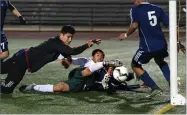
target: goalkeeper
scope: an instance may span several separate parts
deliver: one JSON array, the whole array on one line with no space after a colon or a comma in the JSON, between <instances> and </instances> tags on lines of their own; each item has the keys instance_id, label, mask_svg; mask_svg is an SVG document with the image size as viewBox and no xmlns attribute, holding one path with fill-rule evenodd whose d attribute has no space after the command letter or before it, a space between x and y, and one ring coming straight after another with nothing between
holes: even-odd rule
<instances>
[{"instance_id":1,"label":"goalkeeper","mask_svg":"<svg viewBox=\"0 0 187 115\"><path fill-rule=\"evenodd\" d=\"M1 93L7 94L12 93L14 89L19 83L23 78L23 77L25 74L26 70L27 70L32 73L37 71L41 68L48 63L53 61L57 59L60 54L66 57L73 55L76 55L81 53L85 50L90 47L94 44L96 43L98 44L100 43L100 39L92 40L90 40L85 44L79 47L73 48L72 48L68 45L71 43L75 30L72 26L64 26L61 30L60 34L57 37L49 39L49 40L35 47L31 47L30 49L23 49L14 54L12 57L2 63L2 68L1 74L8 74L8 75L5 80L5 82L1 84Z\"/></svg>"}]
</instances>

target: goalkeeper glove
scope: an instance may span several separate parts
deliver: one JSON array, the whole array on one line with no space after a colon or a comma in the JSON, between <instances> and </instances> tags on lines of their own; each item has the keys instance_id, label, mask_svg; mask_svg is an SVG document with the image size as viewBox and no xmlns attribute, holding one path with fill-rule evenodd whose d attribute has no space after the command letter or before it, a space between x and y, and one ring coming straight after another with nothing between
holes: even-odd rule
<instances>
[{"instance_id":1,"label":"goalkeeper glove","mask_svg":"<svg viewBox=\"0 0 187 115\"><path fill-rule=\"evenodd\" d=\"M26 25L24 24L26 24L26 20L21 16L19 16L20 24Z\"/></svg>"}]
</instances>

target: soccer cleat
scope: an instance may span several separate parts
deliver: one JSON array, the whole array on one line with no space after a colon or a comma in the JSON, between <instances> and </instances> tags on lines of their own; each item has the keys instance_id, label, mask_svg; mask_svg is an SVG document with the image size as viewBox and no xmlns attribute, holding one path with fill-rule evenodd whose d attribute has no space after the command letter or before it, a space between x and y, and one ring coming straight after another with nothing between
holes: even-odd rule
<instances>
[{"instance_id":1,"label":"soccer cleat","mask_svg":"<svg viewBox=\"0 0 187 115\"><path fill-rule=\"evenodd\" d=\"M24 92L30 91L34 90L34 86L36 86L36 84L34 83L27 85L22 85L19 89L19 91Z\"/></svg>"},{"instance_id":2,"label":"soccer cleat","mask_svg":"<svg viewBox=\"0 0 187 115\"><path fill-rule=\"evenodd\" d=\"M138 86L140 86L140 88L148 88L148 87L144 82Z\"/></svg>"},{"instance_id":3,"label":"soccer cleat","mask_svg":"<svg viewBox=\"0 0 187 115\"><path fill-rule=\"evenodd\" d=\"M102 79L101 83L104 89L108 89L109 85L107 84L109 84L110 76L109 74L105 74L103 80Z\"/></svg>"},{"instance_id":4,"label":"soccer cleat","mask_svg":"<svg viewBox=\"0 0 187 115\"><path fill-rule=\"evenodd\" d=\"M118 67L123 66L123 63L119 60L110 60L108 61L104 61L103 64L105 66L114 67Z\"/></svg>"},{"instance_id":5,"label":"soccer cleat","mask_svg":"<svg viewBox=\"0 0 187 115\"><path fill-rule=\"evenodd\" d=\"M146 98L152 98L158 96L160 96L163 92L163 90L159 88L155 88L157 89L152 89L151 94L147 95Z\"/></svg>"}]
</instances>

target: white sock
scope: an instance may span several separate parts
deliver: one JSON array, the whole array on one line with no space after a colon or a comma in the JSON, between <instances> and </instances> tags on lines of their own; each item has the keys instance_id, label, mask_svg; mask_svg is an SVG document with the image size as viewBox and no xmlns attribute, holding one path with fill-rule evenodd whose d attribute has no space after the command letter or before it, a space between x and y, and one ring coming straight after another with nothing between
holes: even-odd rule
<instances>
[{"instance_id":1,"label":"white sock","mask_svg":"<svg viewBox=\"0 0 187 115\"><path fill-rule=\"evenodd\" d=\"M89 66L89 69L92 73L104 67L103 64L103 62L100 62L92 64Z\"/></svg>"},{"instance_id":2,"label":"white sock","mask_svg":"<svg viewBox=\"0 0 187 115\"><path fill-rule=\"evenodd\" d=\"M48 84L46 85L38 85L34 86L34 90L36 91L43 92L55 92L53 90L53 86L55 85Z\"/></svg>"}]
</instances>

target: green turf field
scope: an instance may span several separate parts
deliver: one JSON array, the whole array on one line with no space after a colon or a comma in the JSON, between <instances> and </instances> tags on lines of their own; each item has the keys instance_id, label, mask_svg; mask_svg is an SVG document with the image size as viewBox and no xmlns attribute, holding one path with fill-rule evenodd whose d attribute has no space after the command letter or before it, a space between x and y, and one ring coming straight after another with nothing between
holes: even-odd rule
<instances>
[{"instance_id":1,"label":"green turf field","mask_svg":"<svg viewBox=\"0 0 187 115\"><path fill-rule=\"evenodd\" d=\"M150 114L155 112L161 109L169 103L170 96L168 84L159 69L152 60L148 65L144 66L145 68L160 87L164 90L164 94L162 96L151 99L147 99L143 98L150 92L150 89L139 89L135 91L120 91L112 95L108 95L103 92L84 92L82 93L56 94L28 93L24 94L15 90L14 95L1 95L0 108L0 113L3 114L60 114L100 114ZM77 57L87 57L91 55L91 51L96 48L102 48L106 54L106 59L121 59L131 72L130 65L131 60L138 46L138 41L131 41L127 40L125 41L105 40L98 46L94 46L81 54ZM20 84L28 84L32 83L41 84L54 84L67 79L68 72L74 67L70 67L67 71L57 62L53 62L43 67L40 71L32 74L28 73L27 72L24 78ZM45 40L43 39L9 39L9 47L11 55L15 52L22 48L27 48L31 46L35 46ZM180 91L184 94L186 89L185 78L185 55L179 52L179 67L178 72L182 80L181 81ZM170 114L185 114L186 112L185 106L178 106L166 113ZM82 44L86 42L86 40L75 40L72 42L72 46L77 46ZM139 81L132 81L128 84L142 83ZM1 77L5 78L5 75L1 75ZM167 58L167 62L170 60Z\"/></svg>"}]
</instances>

